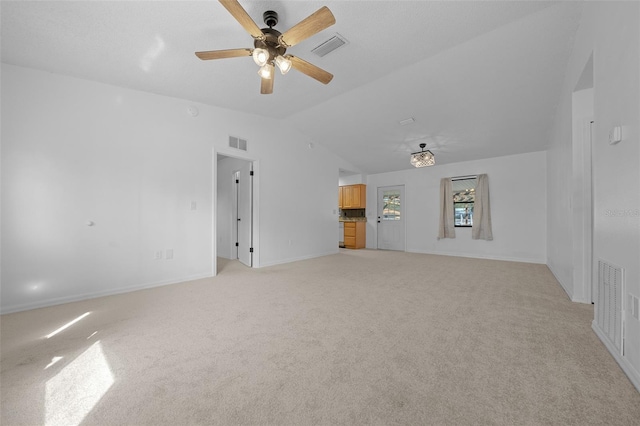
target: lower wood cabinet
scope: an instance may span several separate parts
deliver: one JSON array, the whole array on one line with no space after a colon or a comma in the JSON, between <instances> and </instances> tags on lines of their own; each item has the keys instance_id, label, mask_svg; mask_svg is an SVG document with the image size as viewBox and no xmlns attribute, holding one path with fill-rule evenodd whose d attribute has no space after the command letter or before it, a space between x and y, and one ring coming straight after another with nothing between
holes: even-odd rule
<instances>
[{"instance_id":1,"label":"lower wood cabinet","mask_svg":"<svg viewBox=\"0 0 640 426\"><path fill-rule=\"evenodd\" d=\"M365 248L366 242L366 222L362 221L356 222L344 222L344 242L345 248L356 249Z\"/></svg>"}]
</instances>

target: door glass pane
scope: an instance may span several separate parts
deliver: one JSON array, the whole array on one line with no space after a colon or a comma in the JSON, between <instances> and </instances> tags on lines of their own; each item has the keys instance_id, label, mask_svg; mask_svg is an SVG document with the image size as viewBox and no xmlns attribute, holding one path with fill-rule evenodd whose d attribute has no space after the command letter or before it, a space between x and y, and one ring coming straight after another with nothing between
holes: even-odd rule
<instances>
[{"instance_id":1,"label":"door glass pane","mask_svg":"<svg viewBox=\"0 0 640 426\"><path fill-rule=\"evenodd\" d=\"M395 190L383 191L383 210L381 220L400 220L401 216L401 208L400 191Z\"/></svg>"}]
</instances>

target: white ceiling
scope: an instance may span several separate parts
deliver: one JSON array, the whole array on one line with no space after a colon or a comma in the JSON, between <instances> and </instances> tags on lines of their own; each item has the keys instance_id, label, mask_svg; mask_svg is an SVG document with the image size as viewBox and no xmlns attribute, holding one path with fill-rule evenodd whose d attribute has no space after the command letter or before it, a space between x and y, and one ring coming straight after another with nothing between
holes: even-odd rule
<instances>
[{"instance_id":1,"label":"white ceiling","mask_svg":"<svg viewBox=\"0 0 640 426\"><path fill-rule=\"evenodd\" d=\"M333 81L326 86L294 70L284 76L277 74L273 95L260 95L257 67L249 57L201 62L194 51L253 47L251 38L218 1L45 1L1 1L2 62L39 69L282 119L355 166L358 172L371 174L411 168L408 157L424 141L440 164L545 150L582 6L581 2L507 1L239 1L259 26L263 27L262 12L275 9L281 17L276 28L283 32L322 6L329 6L336 18L337 24L287 50L335 75ZM337 32L350 42L321 59L310 51ZM398 122L411 116L415 123L401 127Z\"/></svg>"}]
</instances>

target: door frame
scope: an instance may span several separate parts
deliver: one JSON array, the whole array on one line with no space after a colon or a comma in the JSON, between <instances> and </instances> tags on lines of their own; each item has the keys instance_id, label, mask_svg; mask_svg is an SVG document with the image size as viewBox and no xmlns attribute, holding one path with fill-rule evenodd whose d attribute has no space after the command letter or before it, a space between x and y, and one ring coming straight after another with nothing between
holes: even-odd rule
<instances>
[{"instance_id":1,"label":"door frame","mask_svg":"<svg viewBox=\"0 0 640 426\"><path fill-rule=\"evenodd\" d=\"M585 171L589 174L585 178L584 196L585 200L585 210L584 241L585 245L584 250L584 260L586 264L584 266L585 280L587 284L589 296L588 300L594 305L595 300L597 281L594 277L593 270L594 266L593 247L594 221L595 214L594 209L593 172L593 142L595 119L590 117L584 124L584 136L586 140L584 144L585 148L584 163Z\"/></svg>"}]
</instances>

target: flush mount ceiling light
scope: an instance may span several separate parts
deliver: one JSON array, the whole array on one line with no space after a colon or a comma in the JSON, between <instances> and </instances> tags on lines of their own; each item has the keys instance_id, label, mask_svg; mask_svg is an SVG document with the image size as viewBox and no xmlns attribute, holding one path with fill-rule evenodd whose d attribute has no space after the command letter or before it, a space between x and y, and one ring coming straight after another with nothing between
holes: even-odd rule
<instances>
[{"instance_id":1,"label":"flush mount ceiling light","mask_svg":"<svg viewBox=\"0 0 640 426\"><path fill-rule=\"evenodd\" d=\"M271 10L264 12L263 19L267 27L260 29L237 0L218 0L248 33L253 37L254 49L246 48L196 52L196 56L203 60L209 60L230 58L246 56L252 56L256 64L260 67L259 74L261 78L261 94L269 94L273 93L274 67L278 67L283 75L292 68L324 84L328 84L333 78L332 74L293 55L285 54L286 50L291 47L327 28L335 23L335 18L330 10L325 6L321 8L283 33L273 28L278 22L278 14Z\"/></svg>"},{"instance_id":2,"label":"flush mount ceiling light","mask_svg":"<svg viewBox=\"0 0 640 426\"><path fill-rule=\"evenodd\" d=\"M426 143L422 143L419 145L422 151L413 153L412 152L410 161L411 165L417 168L422 167L431 166L435 164L435 159L434 155L431 151L427 150L425 151Z\"/></svg>"}]
</instances>

